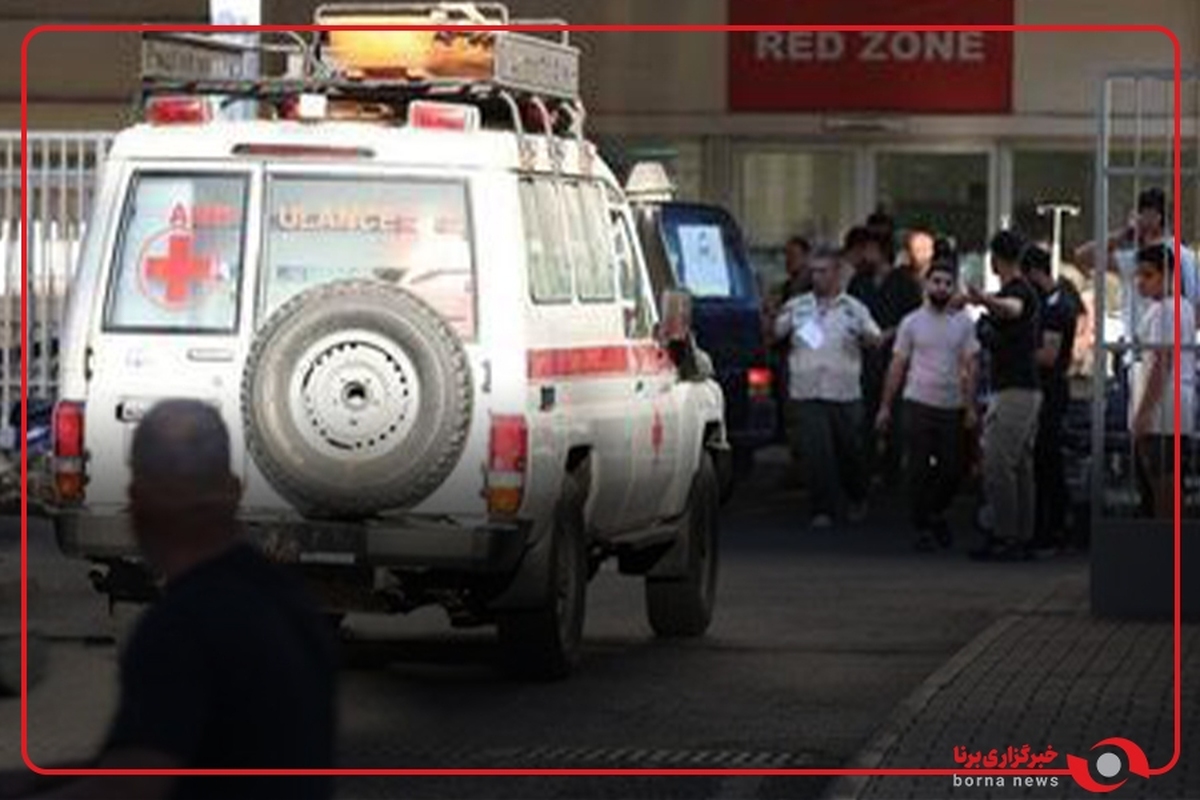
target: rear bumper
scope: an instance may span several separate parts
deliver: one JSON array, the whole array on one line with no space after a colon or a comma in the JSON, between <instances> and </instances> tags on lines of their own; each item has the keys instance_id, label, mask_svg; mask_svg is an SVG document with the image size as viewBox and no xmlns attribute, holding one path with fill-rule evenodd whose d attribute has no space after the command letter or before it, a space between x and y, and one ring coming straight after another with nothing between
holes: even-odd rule
<instances>
[{"instance_id":1,"label":"rear bumper","mask_svg":"<svg viewBox=\"0 0 1200 800\"><path fill-rule=\"evenodd\" d=\"M531 526L523 523L466 526L413 518L366 523L317 522L297 519L249 519L242 520L247 537L259 545L272 560L292 564L307 565L405 567L470 572L505 572L518 566L529 542ZM64 555L100 561L135 557L139 554L127 515L57 510L52 515L58 544Z\"/></svg>"}]
</instances>

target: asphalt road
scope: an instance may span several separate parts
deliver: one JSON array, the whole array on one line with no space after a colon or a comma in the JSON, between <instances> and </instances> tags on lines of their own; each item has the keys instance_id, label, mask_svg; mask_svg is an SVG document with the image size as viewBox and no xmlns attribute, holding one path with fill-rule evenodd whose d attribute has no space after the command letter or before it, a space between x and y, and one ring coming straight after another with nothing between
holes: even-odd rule
<instances>
[{"instance_id":1,"label":"asphalt road","mask_svg":"<svg viewBox=\"0 0 1200 800\"><path fill-rule=\"evenodd\" d=\"M584 665L572 680L547 686L506 681L493 667L495 651L489 631L451 632L436 609L401 618L351 618L354 635L342 684L341 752L343 766L374 768L611 768L834 767L844 764L921 681L1007 610L1051 589L1061 577L1085 567L1079 558L1023 564L978 564L964 557L970 542L962 535L953 552L914 553L897 500L883 496L864 526L816 532L803 527L803 494L778 490L779 468L767 463L739 493L722 518L723 560L716 618L707 638L686 643L655 641L644 617L641 582L603 569L590 588ZM50 676L30 695L30 751L41 764L88 754L100 739L115 699L115 654L104 606L85 584L86 567L61 559L44 528L34 527L30 571L38 579L37 618L52 640ZM339 798L818 797L827 784L825 778L503 778L353 778L340 782ZM0 699L0 770L18 765L19 702ZM10 556L16 541L11 521L0 536Z\"/></svg>"}]
</instances>

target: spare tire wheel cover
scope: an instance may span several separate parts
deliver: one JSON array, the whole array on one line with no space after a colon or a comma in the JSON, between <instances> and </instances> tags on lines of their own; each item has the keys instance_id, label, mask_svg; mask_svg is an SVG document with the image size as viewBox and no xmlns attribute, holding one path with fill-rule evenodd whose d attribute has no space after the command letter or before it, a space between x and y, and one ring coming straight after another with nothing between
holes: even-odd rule
<instances>
[{"instance_id":1,"label":"spare tire wheel cover","mask_svg":"<svg viewBox=\"0 0 1200 800\"><path fill-rule=\"evenodd\" d=\"M374 282L350 281L323 285L297 295L275 312L260 330L247 360L242 393L247 446L262 474L282 496L309 514L358 517L417 504L444 482L461 457L471 419L472 385L467 357L457 334L435 310L404 289Z\"/></svg>"}]
</instances>

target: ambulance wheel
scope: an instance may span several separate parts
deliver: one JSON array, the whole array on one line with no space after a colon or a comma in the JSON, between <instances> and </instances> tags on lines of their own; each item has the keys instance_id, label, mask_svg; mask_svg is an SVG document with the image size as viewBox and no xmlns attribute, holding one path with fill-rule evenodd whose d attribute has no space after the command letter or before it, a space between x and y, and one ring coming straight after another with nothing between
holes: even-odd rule
<instances>
[{"instance_id":1,"label":"ambulance wheel","mask_svg":"<svg viewBox=\"0 0 1200 800\"><path fill-rule=\"evenodd\" d=\"M648 577L646 581L646 602L649 622L656 635L664 638L701 636L707 631L712 619L717 583L719 559L718 539L719 529L719 487L711 455L704 453L692 484L684 521L686 542L686 572L682 578L662 578Z\"/></svg>"},{"instance_id":2,"label":"ambulance wheel","mask_svg":"<svg viewBox=\"0 0 1200 800\"><path fill-rule=\"evenodd\" d=\"M442 484L461 458L472 416L472 382L463 345L447 321L425 302L401 288L377 282L345 281L318 286L291 299L270 317L255 340L247 360L242 389L242 407L247 445L262 473L281 495L311 516L358 518L419 503Z\"/></svg>"},{"instance_id":3,"label":"ambulance wheel","mask_svg":"<svg viewBox=\"0 0 1200 800\"><path fill-rule=\"evenodd\" d=\"M502 612L497 619L502 665L507 673L519 678L548 681L566 678L578 664L581 654L589 566L583 510L586 495L575 476L567 476L549 533L552 537L546 577L545 601L540 608Z\"/></svg>"}]
</instances>

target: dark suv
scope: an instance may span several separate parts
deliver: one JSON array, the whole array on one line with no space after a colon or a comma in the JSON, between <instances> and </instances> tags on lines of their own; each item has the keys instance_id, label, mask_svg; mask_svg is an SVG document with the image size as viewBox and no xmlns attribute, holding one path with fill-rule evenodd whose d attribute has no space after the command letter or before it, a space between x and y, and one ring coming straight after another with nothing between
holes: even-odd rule
<instances>
[{"instance_id":1,"label":"dark suv","mask_svg":"<svg viewBox=\"0 0 1200 800\"><path fill-rule=\"evenodd\" d=\"M693 327L699 346L711 357L725 400L725 416L732 454L729 473L723 483L727 498L734 480L746 476L753 467L755 451L777 439L778 417L762 323L759 288L748 258L741 230L732 216L722 207L673 201L639 205L639 235L645 251L656 297L666 288L683 288L693 296Z\"/></svg>"}]
</instances>

